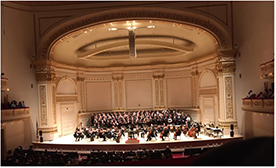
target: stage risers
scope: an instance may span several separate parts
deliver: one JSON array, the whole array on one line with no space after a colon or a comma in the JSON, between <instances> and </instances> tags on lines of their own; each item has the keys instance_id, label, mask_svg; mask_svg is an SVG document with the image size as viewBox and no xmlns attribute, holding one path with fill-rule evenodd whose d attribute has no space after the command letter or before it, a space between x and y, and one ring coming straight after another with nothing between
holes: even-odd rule
<instances>
[{"instance_id":1,"label":"stage risers","mask_svg":"<svg viewBox=\"0 0 276 168\"><path fill-rule=\"evenodd\" d=\"M128 143L122 142L118 143L114 142L115 143L100 142L94 143L96 142L91 142L87 141L82 143L81 141L77 142L67 143L42 142L33 142L34 149L47 149L68 150L82 151L101 150L136 150L140 147L142 150L143 148L150 149L164 149L168 146L172 149L180 149L192 147L210 146L218 144L224 144L231 141L236 140L242 140L243 136L239 135L235 135L235 137L223 136L222 138L196 139L191 139L183 141L184 140L170 140L151 142L133 143Z\"/></svg>"}]
</instances>

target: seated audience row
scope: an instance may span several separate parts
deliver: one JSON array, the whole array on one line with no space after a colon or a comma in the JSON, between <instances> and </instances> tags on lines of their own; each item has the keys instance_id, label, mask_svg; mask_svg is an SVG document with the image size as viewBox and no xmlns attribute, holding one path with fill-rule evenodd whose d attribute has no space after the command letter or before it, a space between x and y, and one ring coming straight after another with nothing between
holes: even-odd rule
<instances>
[{"instance_id":1,"label":"seated audience row","mask_svg":"<svg viewBox=\"0 0 276 168\"><path fill-rule=\"evenodd\" d=\"M261 90L261 92L258 93L260 94L255 95L257 94L254 94L252 90L249 91L247 96L244 98L249 99L273 99L274 97L274 91L271 89L265 89L265 90L264 94Z\"/></svg>"},{"instance_id":2,"label":"seated audience row","mask_svg":"<svg viewBox=\"0 0 276 168\"><path fill-rule=\"evenodd\" d=\"M24 101L20 101L17 105L17 101L13 100L13 101L10 102L12 103L8 102L7 103L7 104L2 103L1 105L1 109L9 109L22 108L26 108Z\"/></svg>"},{"instance_id":3,"label":"seated audience row","mask_svg":"<svg viewBox=\"0 0 276 168\"><path fill-rule=\"evenodd\" d=\"M73 166L82 165L95 165L107 163L121 162L132 161L144 160L161 159L165 159L172 158L172 154L170 148L168 147L164 150L151 150L153 149L148 150L139 148L138 150L132 151L134 150L126 151L108 151L92 150L90 154L79 154L76 152L64 152L60 151L50 152L46 150L44 151L35 151L31 145L28 150L24 150L20 147L16 148L13 152L10 150L7 155L6 160L2 160L2 166L52 166L75 165Z\"/></svg>"}]
</instances>

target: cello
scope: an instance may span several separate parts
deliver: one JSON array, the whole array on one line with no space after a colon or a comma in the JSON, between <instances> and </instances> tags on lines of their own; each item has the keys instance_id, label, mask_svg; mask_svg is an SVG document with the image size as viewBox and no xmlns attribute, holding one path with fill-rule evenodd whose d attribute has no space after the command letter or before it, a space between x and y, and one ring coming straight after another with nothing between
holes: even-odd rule
<instances>
[{"instance_id":1,"label":"cello","mask_svg":"<svg viewBox=\"0 0 276 168\"><path fill-rule=\"evenodd\" d=\"M151 134L153 133L153 129L151 129L147 136L147 140L151 139Z\"/></svg>"},{"instance_id":2,"label":"cello","mask_svg":"<svg viewBox=\"0 0 276 168\"><path fill-rule=\"evenodd\" d=\"M186 135L188 131L188 124L186 124L183 130L183 134Z\"/></svg>"},{"instance_id":3,"label":"cello","mask_svg":"<svg viewBox=\"0 0 276 168\"><path fill-rule=\"evenodd\" d=\"M196 128L195 127L191 127L189 131L188 132L188 136L195 138L197 138L196 133Z\"/></svg>"},{"instance_id":4,"label":"cello","mask_svg":"<svg viewBox=\"0 0 276 168\"><path fill-rule=\"evenodd\" d=\"M177 140L177 136L180 136L181 134L180 128L177 128L176 132L174 134L174 139Z\"/></svg>"}]
</instances>

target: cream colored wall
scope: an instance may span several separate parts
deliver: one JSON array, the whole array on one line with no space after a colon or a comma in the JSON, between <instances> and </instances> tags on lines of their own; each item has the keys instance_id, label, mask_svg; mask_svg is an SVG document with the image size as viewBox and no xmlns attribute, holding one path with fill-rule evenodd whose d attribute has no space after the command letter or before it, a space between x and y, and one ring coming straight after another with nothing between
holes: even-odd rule
<instances>
[{"instance_id":1,"label":"cream colored wall","mask_svg":"<svg viewBox=\"0 0 276 168\"><path fill-rule=\"evenodd\" d=\"M152 87L152 80L150 79L144 79L142 80L126 80L125 83L125 88L126 96L125 94L126 102L126 108L129 109L149 109L153 108L153 104Z\"/></svg>"},{"instance_id":2,"label":"cream colored wall","mask_svg":"<svg viewBox=\"0 0 276 168\"><path fill-rule=\"evenodd\" d=\"M274 2L239 2L233 1L233 20L234 44L239 48L240 56L236 57L235 87L236 89L236 105L238 124L240 131L246 138L257 137L263 135L259 129L263 129L265 133L264 127L271 130L273 126L272 122L274 119L274 115L266 115L255 114L248 112L243 112L241 109L241 99L245 97L250 89L257 94L264 89L264 80L260 80L261 70L259 66L260 64L274 59ZM256 123L262 123L262 128L256 127ZM274 136L273 131L265 134L267 135ZM241 73L241 79L239 76Z\"/></svg>"},{"instance_id":3,"label":"cream colored wall","mask_svg":"<svg viewBox=\"0 0 276 168\"><path fill-rule=\"evenodd\" d=\"M8 85L10 89L9 94L9 101L15 100L18 102L23 100L26 106L30 107L31 120L26 121L30 123L23 125L26 136L25 141L22 136L13 137L10 147L16 147L20 145L24 147L28 147L35 138L35 125L36 119L38 115L38 98L37 87L34 68L30 68L31 60L35 55L35 45L33 15L27 12L15 10L1 6L1 72L5 74L4 77L9 78ZM5 127L12 130L14 129L23 128L19 125L15 126L10 124ZM33 87L32 89L31 84Z\"/></svg>"},{"instance_id":4,"label":"cream colored wall","mask_svg":"<svg viewBox=\"0 0 276 168\"><path fill-rule=\"evenodd\" d=\"M72 81L68 80L63 80L59 82L57 86L56 91L58 95L67 94L75 94L77 93L76 89L76 85L75 87L74 84Z\"/></svg>"},{"instance_id":5,"label":"cream colored wall","mask_svg":"<svg viewBox=\"0 0 276 168\"><path fill-rule=\"evenodd\" d=\"M167 78L166 81L166 88L167 102L167 106L170 107L192 107L192 91L191 82L192 82L190 77L185 77L181 78Z\"/></svg>"},{"instance_id":6,"label":"cream colored wall","mask_svg":"<svg viewBox=\"0 0 276 168\"><path fill-rule=\"evenodd\" d=\"M85 89L86 97L86 107L87 111L93 111L100 110L98 111L105 110L112 110L112 88L111 81L104 81L102 82L87 82L86 85L86 91Z\"/></svg>"},{"instance_id":7,"label":"cream colored wall","mask_svg":"<svg viewBox=\"0 0 276 168\"><path fill-rule=\"evenodd\" d=\"M24 129L24 122L22 121L14 121L12 122L6 123L5 126L6 145L7 151L9 150L13 150L19 146L23 146L21 147L25 148L28 146L24 145L25 143L24 138L25 140Z\"/></svg>"}]
</instances>

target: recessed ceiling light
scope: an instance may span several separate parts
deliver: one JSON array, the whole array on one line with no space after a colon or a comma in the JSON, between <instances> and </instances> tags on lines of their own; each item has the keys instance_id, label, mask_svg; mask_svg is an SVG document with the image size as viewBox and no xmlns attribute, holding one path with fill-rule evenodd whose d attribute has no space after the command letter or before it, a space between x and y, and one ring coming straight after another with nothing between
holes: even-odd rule
<instances>
[{"instance_id":1,"label":"recessed ceiling light","mask_svg":"<svg viewBox=\"0 0 276 168\"><path fill-rule=\"evenodd\" d=\"M117 30L117 28L109 28L109 31L113 31Z\"/></svg>"},{"instance_id":2,"label":"recessed ceiling light","mask_svg":"<svg viewBox=\"0 0 276 168\"><path fill-rule=\"evenodd\" d=\"M149 26L146 27L148 28L155 28L155 26L153 25Z\"/></svg>"},{"instance_id":3,"label":"recessed ceiling light","mask_svg":"<svg viewBox=\"0 0 276 168\"><path fill-rule=\"evenodd\" d=\"M92 31L92 29L89 30Z\"/></svg>"},{"instance_id":4,"label":"recessed ceiling light","mask_svg":"<svg viewBox=\"0 0 276 168\"><path fill-rule=\"evenodd\" d=\"M87 31L84 32L87 33Z\"/></svg>"}]
</instances>

